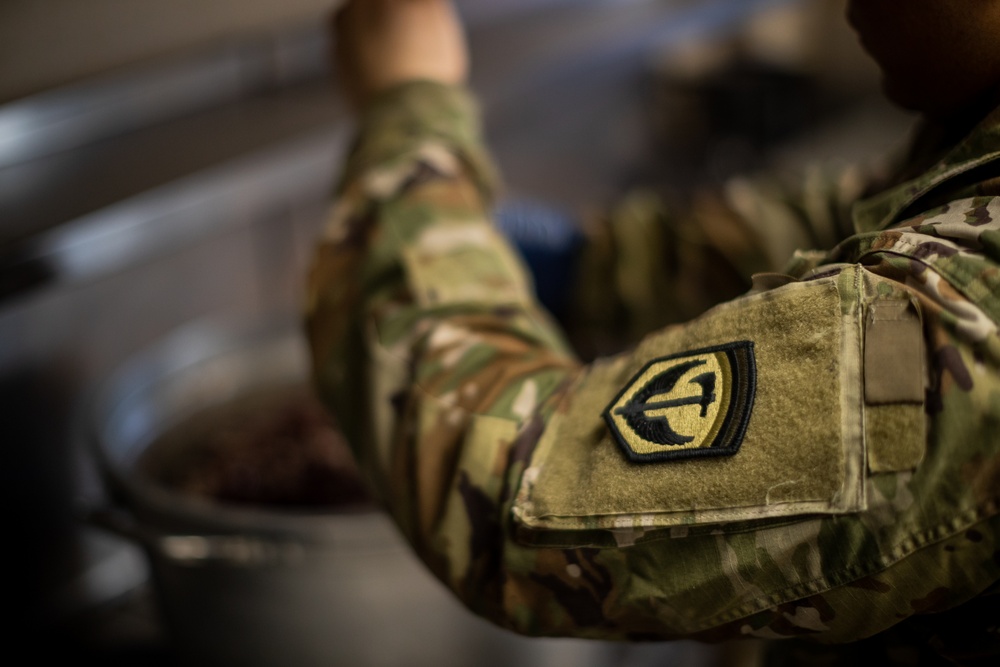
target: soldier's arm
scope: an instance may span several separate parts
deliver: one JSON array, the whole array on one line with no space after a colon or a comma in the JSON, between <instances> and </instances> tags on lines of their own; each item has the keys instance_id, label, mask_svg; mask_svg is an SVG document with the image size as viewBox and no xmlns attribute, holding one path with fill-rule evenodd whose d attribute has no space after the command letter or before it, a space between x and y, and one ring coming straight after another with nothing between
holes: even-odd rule
<instances>
[{"instance_id":1,"label":"soldier's arm","mask_svg":"<svg viewBox=\"0 0 1000 667\"><path fill-rule=\"evenodd\" d=\"M475 610L523 633L602 637L813 636L830 642L864 637L914 614L959 605L997 579L997 412L1000 408L996 229L1000 208L994 199L964 199L905 223L914 226L858 236L821 260L805 255L792 280L775 280L688 323L656 332L627 354L581 366L534 300L523 270L487 218L492 179L470 101L462 89L427 81L402 84L365 100L368 109L310 280L309 331L319 385L339 415L369 477L417 550L435 573ZM438 0L395 0L417 6Z\"/></svg>"},{"instance_id":2,"label":"soldier's arm","mask_svg":"<svg viewBox=\"0 0 1000 667\"><path fill-rule=\"evenodd\" d=\"M474 610L520 632L598 637L814 636L831 641L864 637L918 612L940 610L962 602L996 579L997 424L1000 348L991 297L969 299L997 269L986 257L954 249L933 230L1000 214L995 201L967 203L919 220L925 227L859 236L828 263L803 268L796 279L758 291L648 337L632 352L581 367L534 300L524 271L488 219L491 177L470 100L461 89L424 82L397 87L375 102L365 120L311 278L309 327L319 384L340 417L374 486L430 568ZM954 264L945 275L936 270L940 256ZM960 291L951 284L963 274L971 281Z\"/></svg>"}]
</instances>

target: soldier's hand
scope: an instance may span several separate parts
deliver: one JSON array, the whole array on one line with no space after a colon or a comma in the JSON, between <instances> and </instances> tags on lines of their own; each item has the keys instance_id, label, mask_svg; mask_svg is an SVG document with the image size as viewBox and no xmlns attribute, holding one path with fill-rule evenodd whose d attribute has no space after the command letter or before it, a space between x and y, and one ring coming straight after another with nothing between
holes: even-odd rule
<instances>
[{"instance_id":1,"label":"soldier's hand","mask_svg":"<svg viewBox=\"0 0 1000 667\"><path fill-rule=\"evenodd\" d=\"M414 80L429 80L452 84L465 82L468 69L468 56L462 27L450 0L349 0L332 18L335 64L345 91L356 107L361 108L375 95L395 85Z\"/></svg>"}]
</instances>

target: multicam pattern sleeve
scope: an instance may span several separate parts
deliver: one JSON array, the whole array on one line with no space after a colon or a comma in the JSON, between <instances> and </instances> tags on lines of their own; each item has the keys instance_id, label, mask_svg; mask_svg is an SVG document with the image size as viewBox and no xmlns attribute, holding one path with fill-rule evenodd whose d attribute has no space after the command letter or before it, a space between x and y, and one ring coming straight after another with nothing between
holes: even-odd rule
<instances>
[{"instance_id":1,"label":"multicam pattern sleeve","mask_svg":"<svg viewBox=\"0 0 1000 667\"><path fill-rule=\"evenodd\" d=\"M488 215L491 180L470 100L460 90L419 82L394 90L368 112L311 276L308 327L318 385L342 423L373 485L425 563L473 610L523 634L642 639L686 636L714 640L744 635L846 641L874 634L910 616L956 607L985 591L1000 575L997 506L1000 484L999 199L963 198L894 226L854 237L824 256L800 253L790 276L774 280L689 322L651 333L632 351L582 366L534 299L518 259L493 229Z\"/></svg>"}]
</instances>

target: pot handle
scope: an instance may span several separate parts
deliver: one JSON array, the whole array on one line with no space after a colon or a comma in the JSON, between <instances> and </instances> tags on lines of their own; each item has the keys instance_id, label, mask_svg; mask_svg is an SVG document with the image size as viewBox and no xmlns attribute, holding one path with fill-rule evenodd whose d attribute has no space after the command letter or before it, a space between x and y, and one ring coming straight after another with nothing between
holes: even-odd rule
<instances>
[{"instance_id":1,"label":"pot handle","mask_svg":"<svg viewBox=\"0 0 1000 667\"><path fill-rule=\"evenodd\" d=\"M305 553L305 545L294 541L279 541L241 535L189 535L163 534L140 524L131 513L121 509L105 507L84 507L79 512L82 521L137 543L155 555L184 566L202 566L213 564L250 567L277 564L288 564L300 561Z\"/></svg>"}]
</instances>

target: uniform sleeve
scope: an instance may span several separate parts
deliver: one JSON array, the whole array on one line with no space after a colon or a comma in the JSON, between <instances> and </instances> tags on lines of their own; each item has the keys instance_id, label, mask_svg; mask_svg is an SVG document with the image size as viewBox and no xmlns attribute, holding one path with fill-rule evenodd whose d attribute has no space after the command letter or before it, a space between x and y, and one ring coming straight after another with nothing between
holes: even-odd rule
<instances>
[{"instance_id":1,"label":"uniform sleeve","mask_svg":"<svg viewBox=\"0 0 1000 667\"><path fill-rule=\"evenodd\" d=\"M526 273L487 217L493 177L477 134L475 109L462 90L418 82L392 91L367 113L311 276L307 321L318 385L341 422L372 485L424 561L473 611L524 634L637 639L807 636L822 641L847 641L871 635L914 614L943 610L970 600L998 578L997 511L1000 341L997 336L996 261L951 237L975 207L975 220L1000 220L1000 205L979 201L916 220L912 229L859 237L794 278L776 280L688 322L653 332L629 352L582 366L534 300ZM985 248L994 233L991 222L976 228L975 241Z\"/></svg>"}]
</instances>

